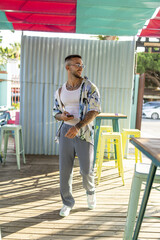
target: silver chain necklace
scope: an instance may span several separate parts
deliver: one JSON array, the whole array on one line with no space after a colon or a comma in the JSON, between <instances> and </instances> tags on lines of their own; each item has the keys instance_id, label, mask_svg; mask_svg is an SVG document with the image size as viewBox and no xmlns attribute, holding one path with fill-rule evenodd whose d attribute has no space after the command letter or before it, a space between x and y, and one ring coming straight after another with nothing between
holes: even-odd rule
<instances>
[{"instance_id":1,"label":"silver chain necklace","mask_svg":"<svg viewBox=\"0 0 160 240\"><path fill-rule=\"evenodd\" d=\"M67 90L74 90L78 89L81 84L82 83L78 83L76 86L72 86L67 83L66 86Z\"/></svg>"}]
</instances>

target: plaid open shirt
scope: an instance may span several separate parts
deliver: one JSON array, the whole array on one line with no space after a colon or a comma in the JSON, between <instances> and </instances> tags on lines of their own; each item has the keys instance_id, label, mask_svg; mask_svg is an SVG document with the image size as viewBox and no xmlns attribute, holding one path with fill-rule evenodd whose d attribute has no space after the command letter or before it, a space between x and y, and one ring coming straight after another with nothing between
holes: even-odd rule
<instances>
[{"instance_id":1,"label":"plaid open shirt","mask_svg":"<svg viewBox=\"0 0 160 240\"><path fill-rule=\"evenodd\" d=\"M83 81L82 81L80 94L79 105L79 116L80 120L83 120L85 116L86 113L90 111L96 111L100 113L101 109L100 104L100 97L99 92L96 86L86 77L84 77ZM94 143L94 135L93 122L92 122L87 125L81 128L77 135L77 137L81 138L82 140L86 140L87 142ZM53 115L54 117L57 113L61 113L65 110L60 99L59 89L58 89L55 94L54 106L53 111Z\"/></svg>"}]
</instances>

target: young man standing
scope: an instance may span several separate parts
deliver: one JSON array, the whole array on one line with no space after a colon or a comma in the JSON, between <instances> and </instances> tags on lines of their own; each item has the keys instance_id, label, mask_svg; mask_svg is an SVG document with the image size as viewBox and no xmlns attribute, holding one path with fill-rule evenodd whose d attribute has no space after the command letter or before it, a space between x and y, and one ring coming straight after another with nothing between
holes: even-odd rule
<instances>
[{"instance_id":1,"label":"young man standing","mask_svg":"<svg viewBox=\"0 0 160 240\"><path fill-rule=\"evenodd\" d=\"M77 55L70 55L65 58L65 67L67 71L68 75L68 79L66 83L64 83L62 87L56 91L55 98L55 103L53 111L56 119L57 120L62 122L59 139L59 159L60 181L60 190L63 206L59 214L64 217L69 215L70 211L73 207L75 202L72 193L72 174L75 155L77 154L79 161L80 166L80 170L83 180L83 186L86 190L88 206L91 209L95 208L96 204L93 163L94 159L94 149L93 142L94 138L93 131L93 121L100 111L100 99L99 92L96 86L90 81L86 77L82 78L82 72L84 67L83 62L81 56Z\"/></svg>"}]
</instances>

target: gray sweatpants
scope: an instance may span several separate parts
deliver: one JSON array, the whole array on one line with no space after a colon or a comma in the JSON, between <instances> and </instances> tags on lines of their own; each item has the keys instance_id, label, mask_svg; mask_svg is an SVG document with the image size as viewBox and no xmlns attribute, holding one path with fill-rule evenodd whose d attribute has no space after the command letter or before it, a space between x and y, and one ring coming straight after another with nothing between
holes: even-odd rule
<instances>
[{"instance_id":1,"label":"gray sweatpants","mask_svg":"<svg viewBox=\"0 0 160 240\"><path fill-rule=\"evenodd\" d=\"M74 161L75 155L77 154L79 160L80 170L83 180L83 186L85 189L87 194L93 194L95 190L94 177L93 161L94 159L94 146L90 143L80 139L77 136L73 139L66 138L65 135L71 126L66 124L63 124L60 132L59 147L59 159L60 181L60 190L61 196L63 203L64 204L72 208L75 202L73 197L72 194L72 177Z\"/></svg>"}]
</instances>

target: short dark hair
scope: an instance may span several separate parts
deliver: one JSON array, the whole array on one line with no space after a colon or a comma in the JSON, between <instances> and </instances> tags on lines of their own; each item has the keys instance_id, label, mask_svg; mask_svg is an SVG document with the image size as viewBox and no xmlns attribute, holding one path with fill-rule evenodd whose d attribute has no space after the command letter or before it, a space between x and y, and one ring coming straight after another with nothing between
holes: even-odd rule
<instances>
[{"instance_id":1,"label":"short dark hair","mask_svg":"<svg viewBox=\"0 0 160 240\"><path fill-rule=\"evenodd\" d=\"M65 62L73 58L78 58L82 59L83 58L79 55L73 54L75 55L70 55L65 58Z\"/></svg>"}]
</instances>

